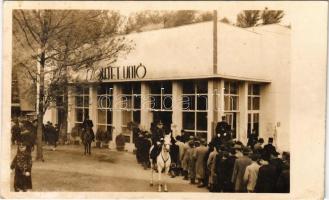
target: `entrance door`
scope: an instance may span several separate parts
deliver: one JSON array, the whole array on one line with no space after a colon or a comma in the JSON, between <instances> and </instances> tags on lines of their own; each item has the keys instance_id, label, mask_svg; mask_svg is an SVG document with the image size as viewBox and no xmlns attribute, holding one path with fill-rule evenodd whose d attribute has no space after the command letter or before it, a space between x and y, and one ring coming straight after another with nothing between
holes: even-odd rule
<instances>
[{"instance_id":1,"label":"entrance door","mask_svg":"<svg viewBox=\"0 0 329 200\"><path fill-rule=\"evenodd\" d=\"M170 111L154 111L153 114L153 122L157 122L161 120L164 125L164 128L168 130L170 130L172 122L172 112Z\"/></svg>"}]
</instances>

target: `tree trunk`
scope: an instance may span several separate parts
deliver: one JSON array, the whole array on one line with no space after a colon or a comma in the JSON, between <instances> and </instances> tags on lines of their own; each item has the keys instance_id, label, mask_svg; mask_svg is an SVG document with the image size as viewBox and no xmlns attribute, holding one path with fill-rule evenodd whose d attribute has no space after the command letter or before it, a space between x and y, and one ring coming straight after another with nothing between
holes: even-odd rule
<instances>
[{"instance_id":1,"label":"tree trunk","mask_svg":"<svg viewBox=\"0 0 329 200\"><path fill-rule=\"evenodd\" d=\"M46 51L42 50L40 60L40 68L39 95L39 105L38 114L37 121L38 119L37 132L37 153L36 160L43 161L43 155L42 144L43 126L44 108L44 76L45 58L45 52Z\"/></svg>"},{"instance_id":2,"label":"tree trunk","mask_svg":"<svg viewBox=\"0 0 329 200\"><path fill-rule=\"evenodd\" d=\"M63 119L61 119L60 135L61 141L62 144L66 144L65 143L68 139L68 122L67 124L68 118L68 87L65 83L64 89L63 96L64 94L63 101L63 116L62 114Z\"/></svg>"}]
</instances>

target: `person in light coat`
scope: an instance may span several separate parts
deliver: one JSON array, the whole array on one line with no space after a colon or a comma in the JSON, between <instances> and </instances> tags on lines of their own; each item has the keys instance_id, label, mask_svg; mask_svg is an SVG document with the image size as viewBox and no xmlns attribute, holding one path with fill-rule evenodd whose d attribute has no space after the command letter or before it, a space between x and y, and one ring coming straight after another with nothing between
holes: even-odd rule
<instances>
[{"instance_id":1,"label":"person in light coat","mask_svg":"<svg viewBox=\"0 0 329 200\"><path fill-rule=\"evenodd\" d=\"M200 146L196 147L194 153L195 164L196 172L196 178L197 178L199 183L198 187L205 187L205 164L204 166L205 157L208 151L208 147L206 147L206 143L205 139L202 138L200 141Z\"/></svg>"},{"instance_id":2,"label":"person in light coat","mask_svg":"<svg viewBox=\"0 0 329 200\"><path fill-rule=\"evenodd\" d=\"M252 163L251 159L248 156L250 151L246 148L244 148L243 151L243 156L237 159L236 160L234 166L232 178L232 182L234 183L235 187L235 192L246 192L246 186L243 180L244 175L246 167Z\"/></svg>"},{"instance_id":3,"label":"person in light coat","mask_svg":"<svg viewBox=\"0 0 329 200\"><path fill-rule=\"evenodd\" d=\"M216 147L212 146L214 145L209 145L209 150L210 148L211 152L207 161L207 167L210 173L209 174L209 190L212 192L214 190L214 186L216 182L215 165L215 163L216 157L218 153L217 148L218 150L218 146Z\"/></svg>"},{"instance_id":4,"label":"person in light coat","mask_svg":"<svg viewBox=\"0 0 329 200\"><path fill-rule=\"evenodd\" d=\"M252 162L253 163L246 167L246 170L244 176L244 181L247 186L247 189L248 193L252 193L254 192L257 181L258 173L260 166L257 161L258 161L260 156L257 154L253 154L251 157Z\"/></svg>"}]
</instances>

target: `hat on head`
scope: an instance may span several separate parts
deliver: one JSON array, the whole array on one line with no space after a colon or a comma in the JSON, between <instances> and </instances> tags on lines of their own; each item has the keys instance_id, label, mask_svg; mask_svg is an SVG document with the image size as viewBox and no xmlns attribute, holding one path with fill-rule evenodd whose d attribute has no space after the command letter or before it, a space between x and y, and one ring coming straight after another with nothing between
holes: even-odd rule
<instances>
[{"instance_id":1,"label":"hat on head","mask_svg":"<svg viewBox=\"0 0 329 200\"><path fill-rule=\"evenodd\" d=\"M268 140L268 142L273 142L273 138L271 136Z\"/></svg>"}]
</instances>

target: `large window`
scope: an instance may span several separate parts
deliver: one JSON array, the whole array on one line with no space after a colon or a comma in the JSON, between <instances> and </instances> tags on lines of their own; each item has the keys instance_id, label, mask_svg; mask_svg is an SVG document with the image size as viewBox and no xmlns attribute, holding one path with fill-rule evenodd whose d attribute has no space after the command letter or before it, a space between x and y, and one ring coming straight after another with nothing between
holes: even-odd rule
<instances>
[{"instance_id":1,"label":"large window","mask_svg":"<svg viewBox=\"0 0 329 200\"><path fill-rule=\"evenodd\" d=\"M122 84L122 101L121 99L122 105L121 104L122 114L122 131L124 136L126 140L126 142L131 143L133 142L132 132L129 128L129 123L131 123L140 124L141 118L141 84L139 83L124 83L126 84Z\"/></svg>"},{"instance_id":2,"label":"large window","mask_svg":"<svg viewBox=\"0 0 329 200\"><path fill-rule=\"evenodd\" d=\"M89 87L87 86L76 86L75 89L74 93L75 105L75 124L83 124L81 123L85 120L86 116L89 116ZM58 105L60 105L62 103L60 99L58 99L59 103Z\"/></svg>"},{"instance_id":3,"label":"large window","mask_svg":"<svg viewBox=\"0 0 329 200\"><path fill-rule=\"evenodd\" d=\"M151 94L151 110L154 111L171 111L172 109L172 85L170 81L163 81L161 82L152 82L152 84L150 84Z\"/></svg>"},{"instance_id":4,"label":"large window","mask_svg":"<svg viewBox=\"0 0 329 200\"><path fill-rule=\"evenodd\" d=\"M182 81L183 89L182 103L183 115L183 128L185 132L198 137L206 139L207 135L207 115L208 103L207 98L208 88L207 81Z\"/></svg>"},{"instance_id":5,"label":"large window","mask_svg":"<svg viewBox=\"0 0 329 200\"><path fill-rule=\"evenodd\" d=\"M254 129L257 135L259 135L259 119L260 101L260 85L254 84L248 84L248 135L250 134L253 129Z\"/></svg>"},{"instance_id":6,"label":"large window","mask_svg":"<svg viewBox=\"0 0 329 200\"><path fill-rule=\"evenodd\" d=\"M97 87L97 131L103 131L103 132L108 131L112 134L112 128L113 126L112 121L113 109L112 111L113 105L113 85L111 84L102 84Z\"/></svg>"},{"instance_id":7,"label":"large window","mask_svg":"<svg viewBox=\"0 0 329 200\"><path fill-rule=\"evenodd\" d=\"M233 138L236 138L237 130L237 123L239 108L239 94L238 96L239 90L239 86L238 82L229 81L225 81L224 84L224 111L226 118L227 123L231 126L232 134Z\"/></svg>"},{"instance_id":8,"label":"large window","mask_svg":"<svg viewBox=\"0 0 329 200\"><path fill-rule=\"evenodd\" d=\"M165 129L169 130L171 129L172 119L172 82L170 81L156 81L158 82L154 82L150 83L150 102L151 100L150 106L153 116L153 121L155 122L161 120L164 125Z\"/></svg>"}]
</instances>

